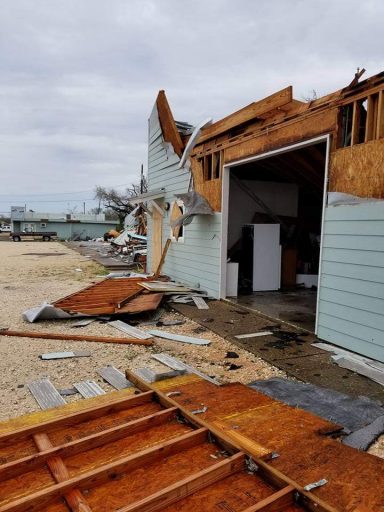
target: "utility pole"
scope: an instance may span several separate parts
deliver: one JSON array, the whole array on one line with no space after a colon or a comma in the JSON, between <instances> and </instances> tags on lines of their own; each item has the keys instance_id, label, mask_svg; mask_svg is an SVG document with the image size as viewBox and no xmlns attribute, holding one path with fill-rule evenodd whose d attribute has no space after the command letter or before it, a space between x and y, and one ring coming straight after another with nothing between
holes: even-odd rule
<instances>
[{"instance_id":1,"label":"utility pole","mask_svg":"<svg viewBox=\"0 0 384 512\"><path fill-rule=\"evenodd\" d=\"M140 191L141 195L143 193L144 175L143 164L141 164L141 170L140 187Z\"/></svg>"}]
</instances>

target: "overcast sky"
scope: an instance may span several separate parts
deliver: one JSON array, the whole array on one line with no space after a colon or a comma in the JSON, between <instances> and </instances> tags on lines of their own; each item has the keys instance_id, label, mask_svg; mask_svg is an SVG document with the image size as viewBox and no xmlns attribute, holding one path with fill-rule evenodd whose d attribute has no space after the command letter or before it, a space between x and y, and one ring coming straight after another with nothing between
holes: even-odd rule
<instances>
[{"instance_id":1,"label":"overcast sky","mask_svg":"<svg viewBox=\"0 0 384 512\"><path fill-rule=\"evenodd\" d=\"M175 118L193 124L208 116L218 119L287 85L293 85L295 98L302 99L315 90L319 97L344 86L352 80L356 67L366 67L367 77L383 70L384 4L383 0L204 0L2 0L0 20L0 106L0 212L8 212L10 204L24 205L36 211L65 211L76 206L81 212L83 200L90 209L95 185L124 188L125 184L138 181L141 162L146 166L147 150L147 120L159 89L165 89Z\"/></svg>"}]
</instances>

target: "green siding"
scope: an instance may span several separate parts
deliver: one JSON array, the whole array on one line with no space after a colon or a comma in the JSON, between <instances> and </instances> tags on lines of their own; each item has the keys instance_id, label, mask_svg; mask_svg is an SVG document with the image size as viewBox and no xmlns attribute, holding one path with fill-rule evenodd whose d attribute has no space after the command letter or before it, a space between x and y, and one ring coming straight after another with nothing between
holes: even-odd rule
<instances>
[{"instance_id":1,"label":"green siding","mask_svg":"<svg viewBox=\"0 0 384 512\"><path fill-rule=\"evenodd\" d=\"M168 251L163 269L164 273L174 279L191 285L198 286L207 291L212 297L219 297L220 267L220 247L221 213L210 216L197 216L190 225L184 227L184 241L179 243L172 243ZM174 194L188 192L190 177L190 172L185 169L179 169L179 158L163 140L156 105L152 112L149 122L148 180L148 187L149 191L164 187L166 192L164 200L170 204L176 199ZM170 237L169 213L165 213L163 220L163 246L166 239ZM151 268L151 255L152 225L149 217L148 226L148 268Z\"/></svg>"},{"instance_id":2,"label":"green siding","mask_svg":"<svg viewBox=\"0 0 384 512\"><path fill-rule=\"evenodd\" d=\"M325 210L324 237L319 294L318 325L318 336L322 339L380 361L384 362L384 201L351 205L329 206Z\"/></svg>"}]
</instances>

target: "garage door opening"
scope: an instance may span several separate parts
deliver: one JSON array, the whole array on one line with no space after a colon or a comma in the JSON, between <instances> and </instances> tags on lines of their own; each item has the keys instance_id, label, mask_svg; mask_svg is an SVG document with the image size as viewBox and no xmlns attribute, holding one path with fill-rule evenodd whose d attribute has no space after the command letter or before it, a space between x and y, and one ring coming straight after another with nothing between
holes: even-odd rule
<instances>
[{"instance_id":1,"label":"garage door opening","mask_svg":"<svg viewBox=\"0 0 384 512\"><path fill-rule=\"evenodd\" d=\"M311 331L315 331L317 295L319 269L327 152L327 141L323 138L321 142L294 147L288 151L278 152L231 166L228 170L225 185L228 195L226 245L226 296L232 300L280 320L294 324Z\"/></svg>"}]
</instances>

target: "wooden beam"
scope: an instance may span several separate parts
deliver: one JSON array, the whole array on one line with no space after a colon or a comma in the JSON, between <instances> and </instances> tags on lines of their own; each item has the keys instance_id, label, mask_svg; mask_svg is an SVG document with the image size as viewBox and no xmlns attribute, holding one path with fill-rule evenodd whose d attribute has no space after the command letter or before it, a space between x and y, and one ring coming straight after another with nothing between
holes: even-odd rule
<instances>
[{"instance_id":1,"label":"wooden beam","mask_svg":"<svg viewBox=\"0 0 384 512\"><path fill-rule=\"evenodd\" d=\"M353 103L352 130L351 131L351 146L355 145L353 144L358 144L359 129L360 123L360 106L359 102L355 101Z\"/></svg>"},{"instance_id":2,"label":"wooden beam","mask_svg":"<svg viewBox=\"0 0 384 512\"><path fill-rule=\"evenodd\" d=\"M165 260L169 247L171 243L171 239L168 238L163 249L160 261L154 275L154 279L156 279L160 276L162 268L164 264Z\"/></svg>"},{"instance_id":3,"label":"wooden beam","mask_svg":"<svg viewBox=\"0 0 384 512\"><path fill-rule=\"evenodd\" d=\"M255 119L271 110L273 110L288 104L292 101L292 85L267 97L262 100L255 102L228 116L214 123L208 127L202 130L201 134L197 142L199 144L217 136L235 127L244 123Z\"/></svg>"},{"instance_id":4,"label":"wooden beam","mask_svg":"<svg viewBox=\"0 0 384 512\"><path fill-rule=\"evenodd\" d=\"M384 92L380 90L378 100L378 114L377 118L376 137L378 139L384 137Z\"/></svg>"},{"instance_id":5,"label":"wooden beam","mask_svg":"<svg viewBox=\"0 0 384 512\"><path fill-rule=\"evenodd\" d=\"M60 457L65 458L73 456L79 453L99 447L108 443L114 442L126 436L132 435L147 429L164 423L176 416L177 408L172 407L144 417L136 420L131 421L61 445L47 447L43 449L37 454L33 454L7 463L0 466L0 480L3 481L7 479L16 477L25 472L31 471L43 465L53 457ZM38 436L44 436L47 434L34 434L34 439Z\"/></svg>"},{"instance_id":6,"label":"wooden beam","mask_svg":"<svg viewBox=\"0 0 384 512\"><path fill-rule=\"evenodd\" d=\"M184 146L180 135L178 131L170 108L165 94L164 90L160 90L157 98L156 103L158 114L164 140L167 142L171 143L173 147L176 154L181 157L183 152Z\"/></svg>"},{"instance_id":7,"label":"wooden beam","mask_svg":"<svg viewBox=\"0 0 384 512\"><path fill-rule=\"evenodd\" d=\"M64 482L59 483L42 490L0 506L0 512L36 512L40 512L51 503L59 497L64 495L72 489L81 489L93 487L103 484L111 478L115 478L120 473L132 471L140 467L146 466L164 458L168 457L189 449L203 443L207 440L207 429L201 428L199 429L141 451L108 464L103 465L93 470L83 473Z\"/></svg>"},{"instance_id":8,"label":"wooden beam","mask_svg":"<svg viewBox=\"0 0 384 512\"><path fill-rule=\"evenodd\" d=\"M22 331L0 330L0 335L4 336L28 338L61 340L94 342L107 343L128 344L153 345L153 341L134 338L106 337L83 335L69 335L58 333L44 333L32 331Z\"/></svg>"},{"instance_id":9,"label":"wooden beam","mask_svg":"<svg viewBox=\"0 0 384 512\"><path fill-rule=\"evenodd\" d=\"M64 416L59 418L49 419L33 425L14 429L11 431L0 433L0 443L9 443L18 439L40 432L49 433L49 429L57 429L61 427L69 427L85 421L91 420L105 415L109 415L120 411L126 409L146 404L152 401L154 396L154 391L148 391L128 397L126 396L121 397L120 395L116 398L112 398L108 404L97 405L93 405L86 409L73 413L69 416Z\"/></svg>"},{"instance_id":10,"label":"wooden beam","mask_svg":"<svg viewBox=\"0 0 384 512\"><path fill-rule=\"evenodd\" d=\"M72 489L63 495L70 509L74 512L92 512L92 510L79 489ZM47 465L53 477L57 483L63 482L70 479L70 475L61 457L57 456L52 456L47 459ZM36 445L40 452L51 449L53 446L48 437L47 434L39 433L33 436Z\"/></svg>"},{"instance_id":11,"label":"wooden beam","mask_svg":"<svg viewBox=\"0 0 384 512\"><path fill-rule=\"evenodd\" d=\"M245 455L242 453L238 453L193 475L177 482L148 497L119 509L119 512L153 512L160 511L169 506L223 479L240 471L245 468Z\"/></svg>"},{"instance_id":12,"label":"wooden beam","mask_svg":"<svg viewBox=\"0 0 384 512\"><path fill-rule=\"evenodd\" d=\"M377 95L368 95L367 110L366 128L365 135L365 142L367 142L374 139L376 132L377 110Z\"/></svg>"},{"instance_id":13,"label":"wooden beam","mask_svg":"<svg viewBox=\"0 0 384 512\"><path fill-rule=\"evenodd\" d=\"M294 505L294 495L296 490L293 486L289 485L278 491L272 495L264 499L258 503L244 510L243 512L282 512L293 505Z\"/></svg>"}]
</instances>

